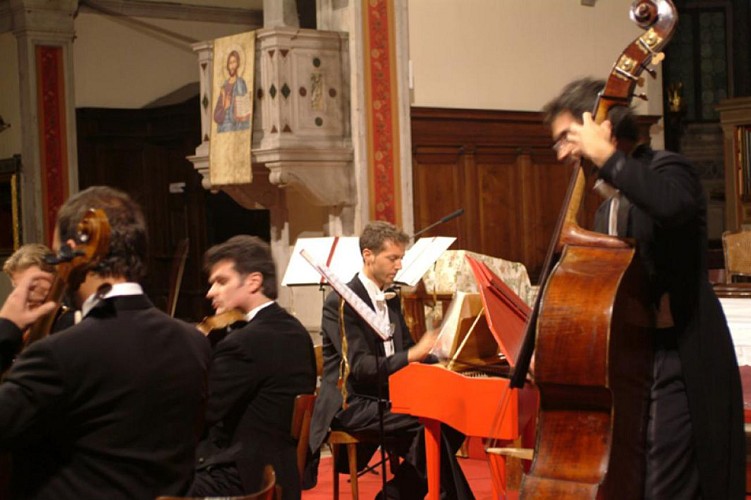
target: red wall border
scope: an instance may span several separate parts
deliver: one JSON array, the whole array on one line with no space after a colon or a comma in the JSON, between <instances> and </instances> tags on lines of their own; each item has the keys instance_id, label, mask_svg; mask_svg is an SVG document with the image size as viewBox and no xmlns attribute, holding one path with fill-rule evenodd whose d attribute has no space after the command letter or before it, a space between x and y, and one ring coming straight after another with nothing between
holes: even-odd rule
<instances>
[{"instance_id":1,"label":"red wall border","mask_svg":"<svg viewBox=\"0 0 751 500\"><path fill-rule=\"evenodd\" d=\"M39 122L40 174L42 191L44 236L47 242L51 243L57 212L67 197L68 187L67 129L65 107L65 84L63 60L63 47L39 45L35 49L37 77L37 97Z\"/></svg>"}]
</instances>

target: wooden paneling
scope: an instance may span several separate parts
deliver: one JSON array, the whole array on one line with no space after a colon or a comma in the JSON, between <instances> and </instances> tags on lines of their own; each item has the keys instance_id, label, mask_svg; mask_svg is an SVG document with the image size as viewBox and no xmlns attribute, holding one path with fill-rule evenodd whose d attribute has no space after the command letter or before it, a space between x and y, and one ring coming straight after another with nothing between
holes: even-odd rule
<instances>
[{"instance_id":1,"label":"wooden paneling","mask_svg":"<svg viewBox=\"0 0 751 500\"><path fill-rule=\"evenodd\" d=\"M166 308L172 262L177 243L188 236L190 248L175 316L194 321L211 312L204 298L206 287L201 268L202 254L210 243L206 238L205 207L210 196L202 187L200 176L185 157L193 153L200 139L199 103L197 97L179 105L139 110L105 109L79 109L77 113L79 170L79 185L81 189L94 185L109 185L127 192L142 206L149 230L149 248L147 270L144 286L148 294L157 306ZM171 193L170 185L178 186L184 182L183 189Z\"/></svg>"},{"instance_id":2,"label":"wooden paneling","mask_svg":"<svg viewBox=\"0 0 751 500\"><path fill-rule=\"evenodd\" d=\"M459 208L466 209L463 216L434 228L424 235L441 235L458 237L453 249L464 249L524 263L534 283L539 275L562 204L572 171L557 161L551 148L552 142L547 128L543 125L540 113L528 112L428 108L412 108L411 113L415 231L420 230ZM600 201L596 195L588 195L582 208L580 223L583 227L591 227L594 213ZM639 117L645 133L657 117Z\"/></svg>"}]
</instances>

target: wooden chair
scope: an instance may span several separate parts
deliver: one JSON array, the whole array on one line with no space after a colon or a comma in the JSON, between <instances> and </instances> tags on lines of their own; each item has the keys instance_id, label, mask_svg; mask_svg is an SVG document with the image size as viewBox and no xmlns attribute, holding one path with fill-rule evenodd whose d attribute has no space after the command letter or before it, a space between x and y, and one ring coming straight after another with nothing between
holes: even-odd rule
<instances>
[{"instance_id":1,"label":"wooden chair","mask_svg":"<svg viewBox=\"0 0 751 500\"><path fill-rule=\"evenodd\" d=\"M352 500L358 500L359 496L358 482L358 478L363 472L358 473L357 460L357 444L362 443L380 445L377 437L356 435L340 430L332 430L329 434L327 441L332 453L333 495L334 500L339 500L339 476L336 466L341 446L346 446L346 450L348 459L348 470L352 495ZM399 457L393 454L387 453L387 458L391 472L394 473L399 465Z\"/></svg>"},{"instance_id":2,"label":"wooden chair","mask_svg":"<svg viewBox=\"0 0 751 500\"><path fill-rule=\"evenodd\" d=\"M191 497L161 496L157 497L156 500L281 500L281 489L276 484L275 472L271 465L267 465L264 469L262 485L259 491L254 493L239 496L223 497Z\"/></svg>"},{"instance_id":3,"label":"wooden chair","mask_svg":"<svg viewBox=\"0 0 751 500\"><path fill-rule=\"evenodd\" d=\"M339 480L336 468L337 458L340 451L340 446L346 446L348 458L348 467L353 500L358 500L359 496L358 489L357 452L356 448L357 444L361 442L378 443L371 438L365 438L361 436L356 436L343 431L330 431L326 443L331 450L332 456L333 492L333 500L339 500ZM317 376L322 376L323 362L322 345L314 346L316 360ZM392 472L398 464L398 457L389 455L389 459ZM300 444L298 441L298 467L300 467L301 461L301 451ZM295 417L293 417L293 427L295 424ZM304 468L304 455L302 464Z\"/></svg>"},{"instance_id":4,"label":"wooden chair","mask_svg":"<svg viewBox=\"0 0 751 500\"><path fill-rule=\"evenodd\" d=\"M316 363L316 373L319 378L322 376L323 364L323 359L322 346L323 345L319 344L314 346L314 352Z\"/></svg>"},{"instance_id":5,"label":"wooden chair","mask_svg":"<svg viewBox=\"0 0 751 500\"><path fill-rule=\"evenodd\" d=\"M331 450L332 456L333 486L333 500L339 500L339 475L336 468L337 461L341 445L346 446L348 461L348 465L352 495L352 500L358 500L359 496L358 487L357 458L356 446L361 441L355 436L343 431L330 431L327 442Z\"/></svg>"},{"instance_id":6,"label":"wooden chair","mask_svg":"<svg viewBox=\"0 0 751 500\"><path fill-rule=\"evenodd\" d=\"M297 464L300 480L302 482L309 445L310 428L310 424L316 398L316 394L302 394L295 397L291 428L291 434L293 439L297 440Z\"/></svg>"},{"instance_id":7,"label":"wooden chair","mask_svg":"<svg viewBox=\"0 0 751 500\"><path fill-rule=\"evenodd\" d=\"M726 231L722 235L723 251L724 253L725 283L733 283L733 276L742 276L751 277L751 231L740 231L736 232Z\"/></svg>"}]
</instances>

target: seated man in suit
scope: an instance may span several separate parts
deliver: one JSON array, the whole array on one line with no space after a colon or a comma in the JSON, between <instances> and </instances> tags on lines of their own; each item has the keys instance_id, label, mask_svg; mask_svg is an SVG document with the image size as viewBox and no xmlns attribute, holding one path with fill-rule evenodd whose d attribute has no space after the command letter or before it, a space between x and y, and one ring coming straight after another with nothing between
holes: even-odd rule
<instances>
[{"instance_id":1,"label":"seated man in suit","mask_svg":"<svg viewBox=\"0 0 751 500\"><path fill-rule=\"evenodd\" d=\"M209 381L210 396L206 417L208 427L206 436L199 445L196 473L191 493L195 496L225 496L246 494L258 489L265 464L273 466L285 500L300 499L300 483L296 457L296 444L290 434L294 400L298 394L313 394L316 384L316 372L314 348L309 334L300 322L276 303L277 289L275 265L268 245L256 237L241 234L209 249L205 256L205 268L209 275L210 288L207 296L218 314L237 308L245 315L247 324L233 330L215 346Z\"/></svg>"},{"instance_id":2,"label":"seated man in suit","mask_svg":"<svg viewBox=\"0 0 751 500\"><path fill-rule=\"evenodd\" d=\"M399 300L393 292L388 291L401 265L409 237L390 223L380 221L367 224L360 237L360 247L364 267L347 285L379 315L387 316L394 327L393 336L383 342L347 303L340 308L340 297L333 291L326 299L323 311L322 328L324 361L323 378L311 425L310 448L314 453L320 447L330 427L353 433L379 435L379 400L388 399L388 376L412 362L425 361L436 338L437 331L427 332L416 345L412 340L402 314ZM416 418L383 410L383 422L389 450L405 458L385 492L380 492L380 498L422 499L427 491L423 427ZM448 498L472 498L472 493L454 454L464 439L459 432L443 426L441 489ZM375 451L376 446L360 444L358 452L360 466L364 466ZM350 369L345 385L347 394L346 406L338 386L341 363ZM342 344L341 331L346 335L346 343Z\"/></svg>"},{"instance_id":3,"label":"seated man in suit","mask_svg":"<svg viewBox=\"0 0 751 500\"><path fill-rule=\"evenodd\" d=\"M0 385L0 449L13 452L12 495L20 499L75 499L90 498L129 499L184 494L189 484L193 457L207 395L206 381L210 356L210 345L191 325L169 317L154 307L138 283L145 273L147 234L141 209L126 193L99 185L80 192L67 200L58 213L54 249L68 244L73 250L83 244L76 237L76 227L90 207L104 210L111 228L109 247L101 259L77 270L75 284L69 283L83 315L83 321L59 334L46 337L23 350ZM6 342L20 344L22 327L30 315L10 314L0 327ZM24 280L12 297L17 307L28 293L29 282ZM50 303L36 309L49 310Z\"/></svg>"}]
</instances>

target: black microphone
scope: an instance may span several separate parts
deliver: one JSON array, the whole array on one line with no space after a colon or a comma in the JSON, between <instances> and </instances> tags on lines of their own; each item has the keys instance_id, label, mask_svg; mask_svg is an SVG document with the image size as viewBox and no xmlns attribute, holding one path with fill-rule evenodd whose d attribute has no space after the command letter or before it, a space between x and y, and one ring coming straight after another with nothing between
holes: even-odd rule
<instances>
[{"instance_id":1,"label":"black microphone","mask_svg":"<svg viewBox=\"0 0 751 500\"><path fill-rule=\"evenodd\" d=\"M438 225L449 221L463 214L465 209L461 208L444 217L439 220L415 233L412 237L413 239L434 227Z\"/></svg>"}]
</instances>

